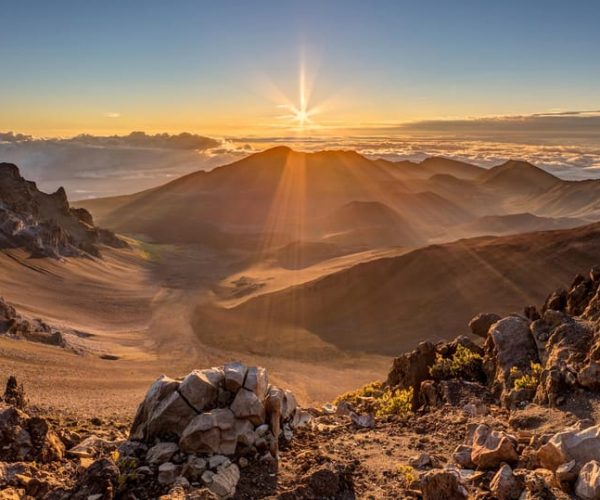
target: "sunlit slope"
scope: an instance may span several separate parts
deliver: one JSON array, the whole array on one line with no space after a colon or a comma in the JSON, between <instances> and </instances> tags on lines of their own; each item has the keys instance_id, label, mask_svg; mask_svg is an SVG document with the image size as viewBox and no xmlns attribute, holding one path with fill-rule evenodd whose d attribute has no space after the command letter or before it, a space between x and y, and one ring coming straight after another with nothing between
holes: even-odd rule
<instances>
[{"instance_id":1,"label":"sunlit slope","mask_svg":"<svg viewBox=\"0 0 600 500\"><path fill-rule=\"evenodd\" d=\"M495 238L479 238L425 247L397 257L373 260L295 287L250 299L231 309L207 312L201 308L196 313L196 327L199 335L209 338L217 333L212 329L223 320L232 329L221 331L220 341L224 343L229 336L237 341L278 337L298 331L308 332L342 349L362 350L384 354L397 353L425 339L449 338L466 331L467 322L475 313L488 310L503 313L519 310L524 303L539 304L552 288L568 281L576 271L582 271L596 263L600 255L600 225L596 224L574 229L533 233Z\"/></svg>"}]
</instances>

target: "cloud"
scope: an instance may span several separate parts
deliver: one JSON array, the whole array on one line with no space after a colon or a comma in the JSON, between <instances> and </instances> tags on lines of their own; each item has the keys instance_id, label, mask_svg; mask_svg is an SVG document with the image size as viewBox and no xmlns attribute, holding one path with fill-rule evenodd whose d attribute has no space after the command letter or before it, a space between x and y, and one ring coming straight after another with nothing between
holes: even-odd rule
<instances>
[{"instance_id":1,"label":"cloud","mask_svg":"<svg viewBox=\"0 0 600 500\"><path fill-rule=\"evenodd\" d=\"M106 112L108 113L104 113L104 116L108 118L118 118L122 115L120 113L114 112Z\"/></svg>"},{"instance_id":2,"label":"cloud","mask_svg":"<svg viewBox=\"0 0 600 500\"><path fill-rule=\"evenodd\" d=\"M24 142L33 140L33 137L29 135L26 135L10 131L8 132L0 132L0 143L4 142L7 143Z\"/></svg>"},{"instance_id":3,"label":"cloud","mask_svg":"<svg viewBox=\"0 0 600 500\"><path fill-rule=\"evenodd\" d=\"M164 133L152 135L140 131L136 131L124 136L115 135L109 136L97 136L85 134L79 135L69 139L63 139L59 142L69 142L75 144L104 147L121 147L146 148L188 150L204 150L219 146L220 142L212 138L186 132L174 135Z\"/></svg>"},{"instance_id":4,"label":"cloud","mask_svg":"<svg viewBox=\"0 0 600 500\"><path fill-rule=\"evenodd\" d=\"M372 134L431 134L460 136L463 140L470 137L476 138L513 139L554 139L562 137L572 137L587 138L600 135L600 111L563 111L525 115L497 116L453 119L424 120L407 123L374 126L369 128L355 129L355 132L364 132Z\"/></svg>"}]
</instances>

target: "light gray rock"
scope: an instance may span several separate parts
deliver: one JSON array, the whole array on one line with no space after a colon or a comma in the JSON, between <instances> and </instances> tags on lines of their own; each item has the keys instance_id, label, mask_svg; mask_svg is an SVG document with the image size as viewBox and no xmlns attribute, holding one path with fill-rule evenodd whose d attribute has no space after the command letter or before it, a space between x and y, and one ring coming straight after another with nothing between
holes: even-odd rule
<instances>
[{"instance_id":1,"label":"light gray rock","mask_svg":"<svg viewBox=\"0 0 600 500\"><path fill-rule=\"evenodd\" d=\"M183 397L195 408L196 412L201 412L208 407L215 403L218 396L218 389L219 381L224 379L224 375L218 370L213 368L205 370L194 370L185 377L181 383L178 390Z\"/></svg>"},{"instance_id":2,"label":"light gray rock","mask_svg":"<svg viewBox=\"0 0 600 500\"><path fill-rule=\"evenodd\" d=\"M179 447L176 443L168 442L160 442L148 450L146 457L146 461L151 464L161 464L170 461L173 456L179 451Z\"/></svg>"},{"instance_id":3,"label":"light gray rock","mask_svg":"<svg viewBox=\"0 0 600 500\"><path fill-rule=\"evenodd\" d=\"M292 392L288 390L284 390L284 399L282 409L282 417L284 421L288 421L292 418L297 407L297 402Z\"/></svg>"},{"instance_id":4,"label":"light gray rock","mask_svg":"<svg viewBox=\"0 0 600 500\"><path fill-rule=\"evenodd\" d=\"M254 430L254 426L252 424L249 420L241 419L236 419L234 426L235 432L237 436L237 441L241 444L247 446L251 446L255 443L257 436Z\"/></svg>"},{"instance_id":5,"label":"light gray rock","mask_svg":"<svg viewBox=\"0 0 600 500\"><path fill-rule=\"evenodd\" d=\"M240 389L237 394L231 406L231 409L236 417L249 419L254 425L261 425L265 420L265 409L262 403L257 396L255 392L245 389Z\"/></svg>"},{"instance_id":6,"label":"light gray rock","mask_svg":"<svg viewBox=\"0 0 600 500\"><path fill-rule=\"evenodd\" d=\"M268 375L266 369L262 367L249 367L246 376L243 387L249 391L253 391L261 403L263 403L266 397L268 386Z\"/></svg>"},{"instance_id":7,"label":"light gray rock","mask_svg":"<svg viewBox=\"0 0 600 500\"><path fill-rule=\"evenodd\" d=\"M182 471L182 475L192 482L196 482L201 480L202 475L207 469L207 462L205 459L191 455L188 459L187 463L183 467Z\"/></svg>"},{"instance_id":8,"label":"light gray rock","mask_svg":"<svg viewBox=\"0 0 600 500\"><path fill-rule=\"evenodd\" d=\"M208 485L212 482L215 475L215 473L209 470L207 470L202 474L201 478L202 482L206 485Z\"/></svg>"},{"instance_id":9,"label":"light gray rock","mask_svg":"<svg viewBox=\"0 0 600 500\"><path fill-rule=\"evenodd\" d=\"M190 424L183 433L179 443L181 450L187 453L214 453L218 452L219 446L221 441L220 436L221 432L217 426L205 431L195 429L193 425Z\"/></svg>"},{"instance_id":10,"label":"light gray rock","mask_svg":"<svg viewBox=\"0 0 600 500\"><path fill-rule=\"evenodd\" d=\"M151 386L142 402L139 406L130 433L130 439L135 440L142 441L148 438L147 433L147 426L158 406L167 398L177 390L179 382L162 374Z\"/></svg>"},{"instance_id":11,"label":"light gray rock","mask_svg":"<svg viewBox=\"0 0 600 500\"><path fill-rule=\"evenodd\" d=\"M236 488L240 478L240 474L239 469L236 464L229 464L228 466L224 467L216 474L212 477L212 481L208 486L211 491L222 498L229 498L235 495Z\"/></svg>"},{"instance_id":12,"label":"light gray rock","mask_svg":"<svg viewBox=\"0 0 600 500\"><path fill-rule=\"evenodd\" d=\"M583 465L578 477L575 490L577 497L583 500L600 500L600 462L593 460Z\"/></svg>"},{"instance_id":13,"label":"light gray rock","mask_svg":"<svg viewBox=\"0 0 600 500\"><path fill-rule=\"evenodd\" d=\"M238 390L243 386L247 371L247 367L240 362L232 362L224 365L224 372L225 386L228 391L234 393Z\"/></svg>"},{"instance_id":14,"label":"light gray rock","mask_svg":"<svg viewBox=\"0 0 600 500\"><path fill-rule=\"evenodd\" d=\"M158 483L165 485L169 485L174 482L178 475L178 467L174 464L170 462L167 462L160 465L158 469Z\"/></svg>"},{"instance_id":15,"label":"light gray rock","mask_svg":"<svg viewBox=\"0 0 600 500\"><path fill-rule=\"evenodd\" d=\"M216 469L221 466L226 466L230 464L231 462L228 457L227 457L223 455L214 455L210 457L209 456L207 463L208 468L213 470Z\"/></svg>"}]
</instances>

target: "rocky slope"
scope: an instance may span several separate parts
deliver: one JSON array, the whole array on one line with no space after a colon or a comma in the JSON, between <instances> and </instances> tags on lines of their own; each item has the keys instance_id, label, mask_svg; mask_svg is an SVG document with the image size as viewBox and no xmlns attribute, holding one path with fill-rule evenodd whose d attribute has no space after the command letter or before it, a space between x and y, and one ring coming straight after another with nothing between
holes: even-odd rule
<instances>
[{"instance_id":1,"label":"rocky slope","mask_svg":"<svg viewBox=\"0 0 600 500\"><path fill-rule=\"evenodd\" d=\"M182 379L159 378L148 391L133 422L80 421L71 415L46 413L41 408L24 409L23 389L10 379L0 412L0 481L3 498L161 498L322 498L525 499L576 498L587 500L600 499L600 268L593 268L587 276L577 275L568 288L554 291L539 309L528 304L522 313L501 317L493 313L478 314L469 324L473 337L461 336L450 342L425 343L395 359L386 381L370 384L317 409L299 410L291 393L268 384L267 371L238 363L192 372Z\"/></svg>"},{"instance_id":2,"label":"rocky slope","mask_svg":"<svg viewBox=\"0 0 600 500\"><path fill-rule=\"evenodd\" d=\"M86 209L70 207L65 191L61 188L51 195L38 190L34 182L25 180L20 174L16 165L0 162L0 248L22 247L26 249L35 257L62 257L88 255L99 256L99 245L107 245L118 248L128 246L125 242L117 237L111 232L94 226L91 214Z\"/></svg>"}]
</instances>

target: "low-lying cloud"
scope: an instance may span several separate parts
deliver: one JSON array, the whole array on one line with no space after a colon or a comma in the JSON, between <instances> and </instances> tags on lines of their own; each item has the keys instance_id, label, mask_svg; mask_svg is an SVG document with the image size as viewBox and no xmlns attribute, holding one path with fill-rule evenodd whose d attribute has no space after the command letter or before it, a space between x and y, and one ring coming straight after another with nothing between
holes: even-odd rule
<instances>
[{"instance_id":1,"label":"low-lying cloud","mask_svg":"<svg viewBox=\"0 0 600 500\"><path fill-rule=\"evenodd\" d=\"M154 187L194 171L211 169L273 146L283 144L302 151L316 151L326 149L351 149L371 158L420 161L429 156L442 156L489 167L499 164L509 159L526 160L564 179L600 178L600 112L558 111L522 117L496 117L473 120L439 120L358 131L354 134L337 137L279 137L213 138L190 133L174 134L149 134L137 132L122 136L81 135L71 138L39 138L11 132L0 132L0 160L17 164L25 177L35 180L42 190L52 191L63 185L72 199L108 196L131 193Z\"/></svg>"}]
</instances>

